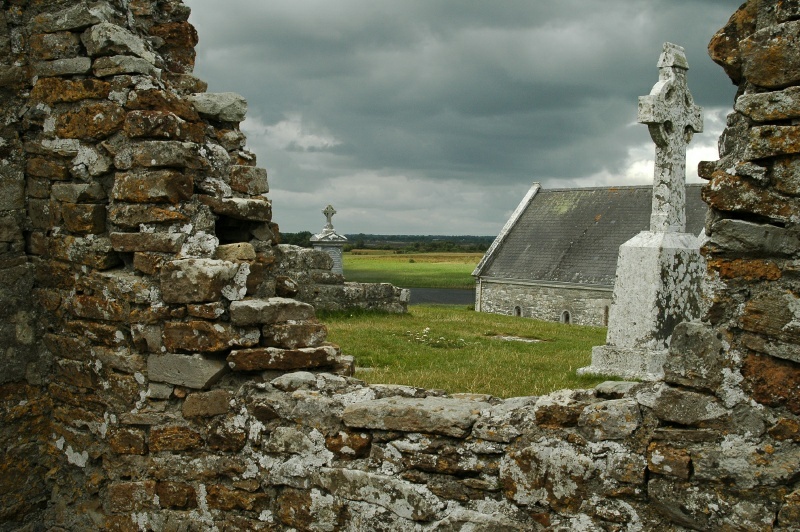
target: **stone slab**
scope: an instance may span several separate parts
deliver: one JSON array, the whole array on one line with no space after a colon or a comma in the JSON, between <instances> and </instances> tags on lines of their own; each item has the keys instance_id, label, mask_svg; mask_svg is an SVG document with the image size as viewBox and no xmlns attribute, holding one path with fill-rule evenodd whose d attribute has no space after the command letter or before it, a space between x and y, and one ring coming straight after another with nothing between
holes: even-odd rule
<instances>
[{"instance_id":1,"label":"stone slab","mask_svg":"<svg viewBox=\"0 0 800 532\"><path fill-rule=\"evenodd\" d=\"M485 402L463 401L450 398L434 397L419 398L397 397L389 397L353 404L345 408L342 419L347 427L427 433L462 438L468 435L481 410L492 408L490 404Z\"/></svg>"},{"instance_id":2,"label":"stone slab","mask_svg":"<svg viewBox=\"0 0 800 532\"><path fill-rule=\"evenodd\" d=\"M222 375L228 371L228 367L224 360L205 357L198 355L187 355L169 353L160 355L149 355L147 363L148 377L151 381L171 384L196 389L205 389L217 382Z\"/></svg>"},{"instance_id":3,"label":"stone slab","mask_svg":"<svg viewBox=\"0 0 800 532\"><path fill-rule=\"evenodd\" d=\"M286 322L292 320L307 320L315 317L314 307L310 304L292 299L275 297L267 299L250 299L232 302L229 310L232 323L239 326Z\"/></svg>"}]
</instances>

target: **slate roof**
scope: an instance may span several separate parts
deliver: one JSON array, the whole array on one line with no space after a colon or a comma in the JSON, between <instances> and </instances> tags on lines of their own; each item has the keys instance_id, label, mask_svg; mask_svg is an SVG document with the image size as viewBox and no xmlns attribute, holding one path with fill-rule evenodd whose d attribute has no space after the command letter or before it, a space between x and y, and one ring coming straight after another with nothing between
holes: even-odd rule
<instances>
[{"instance_id":1,"label":"slate roof","mask_svg":"<svg viewBox=\"0 0 800 532\"><path fill-rule=\"evenodd\" d=\"M648 230L651 210L652 186L639 186L561 189L545 190L536 183L514 213L519 218L513 223L514 214L473 274L485 278L582 284L612 287L615 279L616 267L619 246L643 230ZM699 235L704 226L707 207L700 195L701 185L686 185L686 197L687 233Z\"/></svg>"}]
</instances>

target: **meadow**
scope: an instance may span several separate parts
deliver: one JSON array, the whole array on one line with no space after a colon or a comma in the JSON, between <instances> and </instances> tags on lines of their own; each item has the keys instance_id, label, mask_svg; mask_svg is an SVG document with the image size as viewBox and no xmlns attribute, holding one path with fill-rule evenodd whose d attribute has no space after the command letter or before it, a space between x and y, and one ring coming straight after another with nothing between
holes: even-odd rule
<instances>
[{"instance_id":1,"label":"meadow","mask_svg":"<svg viewBox=\"0 0 800 532\"><path fill-rule=\"evenodd\" d=\"M398 253L380 250L356 250L343 254L343 269L347 281L368 283L385 282L404 288L474 288L475 283L471 273L482 257L483 253Z\"/></svg>"},{"instance_id":2,"label":"meadow","mask_svg":"<svg viewBox=\"0 0 800 532\"><path fill-rule=\"evenodd\" d=\"M339 345L344 353L355 357L357 369L356 376L370 383L401 384L431 389L443 389L449 393L466 392L490 394L501 398L544 394L561 388L588 388L608 379L600 377L577 377L575 370L590 363L592 346L605 344L606 329L602 328L575 326L478 312L466 307L435 305L415 305L405 315L361 312L322 313L320 317L329 328L329 341Z\"/></svg>"}]
</instances>

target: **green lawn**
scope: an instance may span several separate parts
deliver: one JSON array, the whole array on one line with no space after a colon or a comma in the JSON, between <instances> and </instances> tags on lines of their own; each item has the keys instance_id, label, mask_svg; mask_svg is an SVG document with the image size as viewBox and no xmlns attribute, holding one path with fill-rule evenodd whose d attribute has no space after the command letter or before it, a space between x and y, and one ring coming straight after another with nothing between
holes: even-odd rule
<instances>
[{"instance_id":1,"label":"green lawn","mask_svg":"<svg viewBox=\"0 0 800 532\"><path fill-rule=\"evenodd\" d=\"M470 275L482 257L481 253L438 253L396 254L392 252L375 252L367 253L356 251L343 254L344 275L347 281L370 283L385 282L405 288L474 288L474 278Z\"/></svg>"},{"instance_id":2,"label":"green lawn","mask_svg":"<svg viewBox=\"0 0 800 532\"><path fill-rule=\"evenodd\" d=\"M567 325L486 313L477 313L465 307L434 305L411 306L406 315L358 312L321 314L321 318L328 327L330 341L341 346L344 353L355 356L357 368L356 376L370 383L402 384L426 388L443 389L450 393L463 392L486 393L501 397L537 395L564 388L588 388L608 379L577 377L575 370L590 363L592 346L605 344L606 329L602 328ZM535 343L501 340L498 335L514 336L542 340Z\"/></svg>"}]
</instances>

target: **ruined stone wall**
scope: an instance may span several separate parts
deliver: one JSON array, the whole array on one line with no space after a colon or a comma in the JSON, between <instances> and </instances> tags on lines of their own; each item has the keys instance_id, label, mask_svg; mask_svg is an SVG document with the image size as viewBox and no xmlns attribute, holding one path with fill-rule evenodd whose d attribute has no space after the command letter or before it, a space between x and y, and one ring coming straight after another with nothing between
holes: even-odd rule
<instances>
[{"instance_id":1,"label":"ruined stone wall","mask_svg":"<svg viewBox=\"0 0 800 532\"><path fill-rule=\"evenodd\" d=\"M56 525L68 530L545 530L793 530L800 521L800 439L797 274L800 241L797 228L798 94L791 86L800 84L800 7L795 2L751 0L712 43L712 53L741 85L736 111L721 142L722 162L703 165L711 209L706 247L714 298L705 322L679 325L674 332L663 383L602 384L598 388L511 399L366 384L347 376L352 364L325 340L311 306L294 298L303 287L277 266L284 260L262 191L266 184L236 126L243 110L236 97L202 95L202 83L190 76L194 32L186 22L188 10L177 1L51 2L31 0L1 3L12 42L27 55L2 71L20 86L4 85L4 97L25 99L11 124L25 150L16 167L25 169L27 214L14 204L7 210L26 236L27 254L19 260L34 272L32 298L9 299L8 312L28 312L33 338L15 326L13 345L35 346L40 335L53 359L52 377L33 349L21 373L3 387L3 419L19 430L13 451L2 458L0 530ZM36 56L39 41L60 57ZM46 497L24 499L44 485ZM22 241L13 229L8 249ZM14 438L4 423L0 437Z\"/></svg>"},{"instance_id":2,"label":"ruined stone wall","mask_svg":"<svg viewBox=\"0 0 800 532\"><path fill-rule=\"evenodd\" d=\"M575 287L548 285L536 285L524 283L517 284L498 281L488 281L484 279L481 283L479 294L480 299L479 303L481 311L515 316L515 308L519 307L521 316L545 321L562 322L565 311L569 313L570 323L600 327L607 326L609 308L612 302L612 289L605 290L582 287Z\"/></svg>"}]
</instances>

